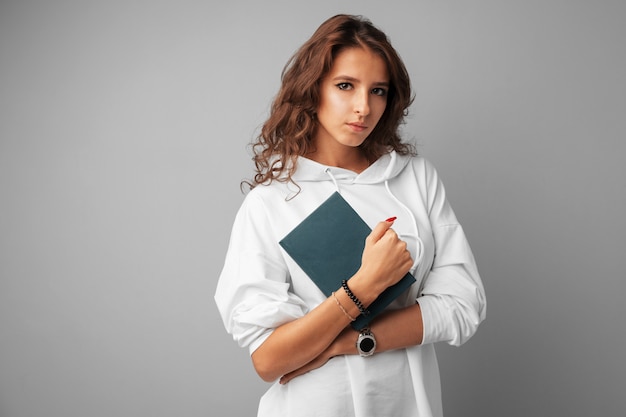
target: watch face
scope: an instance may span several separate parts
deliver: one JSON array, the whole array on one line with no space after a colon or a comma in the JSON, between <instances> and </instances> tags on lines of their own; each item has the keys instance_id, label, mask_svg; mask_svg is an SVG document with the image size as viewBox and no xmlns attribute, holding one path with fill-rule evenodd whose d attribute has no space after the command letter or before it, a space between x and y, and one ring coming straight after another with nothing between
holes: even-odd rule
<instances>
[{"instance_id":1,"label":"watch face","mask_svg":"<svg viewBox=\"0 0 626 417\"><path fill-rule=\"evenodd\" d=\"M370 352L375 346L375 343L372 337L366 336L360 342L360 350L366 353Z\"/></svg>"},{"instance_id":2,"label":"watch face","mask_svg":"<svg viewBox=\"0 0 626 417\"><path fill-rule=\"evenodd\" d=\"M362 331L359 335L357 342L357 348L359 352L360 356L370 356L375 353L376 345L376 340L373 334L368 329Z\"/></svg>"}]
</instances>

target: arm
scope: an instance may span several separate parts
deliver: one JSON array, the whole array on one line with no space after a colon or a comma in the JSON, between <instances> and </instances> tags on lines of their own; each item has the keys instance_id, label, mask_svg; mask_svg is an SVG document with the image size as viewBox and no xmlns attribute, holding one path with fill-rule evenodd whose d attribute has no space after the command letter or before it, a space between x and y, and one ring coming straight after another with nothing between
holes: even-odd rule
<instances>
[{"instance_id":1,"label":"arm","mask_svg":"<svg viewBox=\"0 0 626 417\"><path fill-rule=\"evenodd\" d=\"M384 312L372 322L370 328L377 340L376 353L422 344L422 318L419 304L415 304L405 308ZM358 332L347 326L338 336L324 351L309 363L283 376L280 380L280 384L285 384L294 378L298 376L320 367L333 357L341 355L357 354L356 343Z\"/></svg>"},{"instance_id":2,"label":"arm","mask_svg":"<svg viewBox=\"0 0 626 417\"><path fill-rule=\"evenodd\" d=\"M348 316L356 317L359 313L358 309L343 290L339 289L336 293L337 300L348 314L346 315L336 303L332 296L302 317L279 326L272 333L252 354L253 366L264 381L272 381L309 363L327 350L350 323ZM360 269L350 280L351 291L367 306L375 300L382 291L402 278L413 264L405 242L400 240L394 231L390 229L392 222L379 222L367 239Z\"/></svg>"},{"instance_id":3,"label":"arm","mask_svg":"<svg viewBox=\"0 0 626 417\"><path fill-rule=\"evenodd\" d=\"M445 197L445 191L434 168L428 163L419 177L426 179L423 194L428 210L427 215L432 226L435 249L435 257L432 267L424 281L424 289L417 299L417 304L401 309L386 312L374 320L371 327L377 341L376 353L417 345L443 341L453 345L460 345L471 337L485 316L486 302L483 288L474 259L462 229ZM301 368L282 377L280 383L286 383L295 377L322 366L332 357L347 354L357 354L356 343L358 332L346 328L329 347L311 362Z\"/></svg>"},{"instance_id":4,"label":"arm","mask_svg":"<svg viewBox=\"0 0 626 417\"><path fill-rule=\"evenodd\" d=\"M435 169L430 163L425 162L421 176L426 179L422 185L433 235L435 256L430 270L424 281L422 290L416 301L420 303L423 319L423 343L443 342L459 347L475 334L480 323L486 318L486 301L484 289L473 254L463 229L459 223L447 199L445 189Z\"/></svg>"}]
</instances>

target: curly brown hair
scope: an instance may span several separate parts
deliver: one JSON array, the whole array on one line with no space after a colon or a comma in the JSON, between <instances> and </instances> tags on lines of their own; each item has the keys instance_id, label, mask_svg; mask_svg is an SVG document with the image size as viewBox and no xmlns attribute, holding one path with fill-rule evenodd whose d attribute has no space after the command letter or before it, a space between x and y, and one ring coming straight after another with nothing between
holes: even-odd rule
<instances>
[{"instance_id":1,"label":"curly brown hair","mask_svg":"<svg viewBox=\"0 0 626 417\"><path fill-rule=\"evenodd\" d=\"M282 85L272 104L269 117L262 127L260 134L252 145L256 173L252 182L244 181L250 188L275 180L285 182L292 181L291 177L296 168L296 157L305 155L312 151L311 139L315 136L317 125L315 116L320 100L320 83L331 69L335 58L342 50L355 47L368 48L382 57L388 67L390 82L386 108L376 127L360 146L368 160L374 161L392 149L403 155L415 153L411 144L401 142L399 128L408 112L408 108L413 100L408 72L404 64L385 34L364 17L341 14L330 18L320 25L310 39L301 46L286 64L281 75Z\"/></svg>"}]
</instances>

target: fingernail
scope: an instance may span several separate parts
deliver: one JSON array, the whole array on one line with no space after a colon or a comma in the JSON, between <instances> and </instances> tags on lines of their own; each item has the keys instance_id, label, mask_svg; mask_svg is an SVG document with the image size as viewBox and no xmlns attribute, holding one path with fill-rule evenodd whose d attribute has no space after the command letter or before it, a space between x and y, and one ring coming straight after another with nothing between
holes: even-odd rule
<instances>
[{"instance_id":1,"label":"fingernail","mask_svg":"<svg viewBox=\"0 0 626 417\"><path fill-rule=\"evenodd\" d=\"M392 222L396 220L398 218L394 216L395 217L391 217L387 219L386 218L386 222Z\"/></svg>"}]
</instances>

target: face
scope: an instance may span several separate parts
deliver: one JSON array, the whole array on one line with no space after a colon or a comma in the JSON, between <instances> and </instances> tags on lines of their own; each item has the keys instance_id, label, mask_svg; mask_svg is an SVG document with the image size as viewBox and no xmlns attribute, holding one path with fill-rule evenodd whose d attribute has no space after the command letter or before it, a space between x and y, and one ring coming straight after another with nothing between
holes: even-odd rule
<instances>
[{"instance_id":1,"label":"face","mask_svg":"<svg viewBox=\"0 0 626 417\"><path fill-rule=\"evenodd\" d=\"M322 81L320 92L320 101L317 111L318 128L314 140L316 147L318 151L345 151L347 147L354 149L363 143L378 123L386 107L389 84L389 77L386 64L381 57L368 49L358 48L350 48L342 51L337 55L330 71Z\"/></svg>"}]
</instances>

